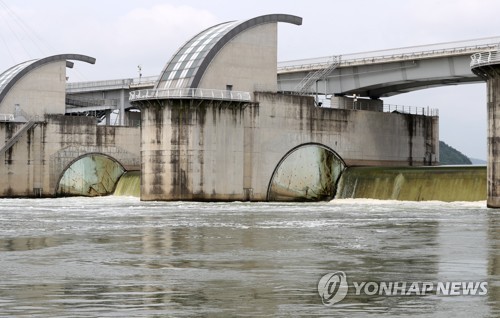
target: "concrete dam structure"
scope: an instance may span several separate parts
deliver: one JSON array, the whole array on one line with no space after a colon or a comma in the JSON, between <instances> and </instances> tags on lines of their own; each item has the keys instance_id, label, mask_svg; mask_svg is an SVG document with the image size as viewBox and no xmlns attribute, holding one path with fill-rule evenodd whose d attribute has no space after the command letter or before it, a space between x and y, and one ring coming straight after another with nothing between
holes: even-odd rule
<instances>
[{"instance_id":1,"label":"concrete dam structure","mask_svg":"<svg viewBox=\"0 0 500 318\"><path fill-rule=\"evenodd\" d=\"M441 61L447 61L443 74L433 72L432 77L417 83L424 72L417 70L419 62L404 74L390 73L390 85L384 85L382 76L371 77L365 82L358 73L350 85L337 82L325 86L334 89L350 86L346 93L331 91L331 105L322 105L314 88L320 82L329 82L328 74L355 73L359 67L340 59L330 63L284 70L277 62L277 23L302 24L302 18L290 15L272 14L247 20L222 23L202 31L189 40L168 60L159 77L149 82L120 80L65 85L66 67L73 67L72 60L94 63L94 58L72 54L65 54L19 64L0 74L0 136L6 141L0 152L6 161L0 169L0 195L6 197L50 197L66 195L103 195L111 193L140 195L141 200L258 201L324 200L333 198L340 185L347 194L341 175L357 166L390 167L433 166L439 164L439 129L437 113L423 109L386 109L379 98L416 89L448 83L446 76L457 77L457 83L477 81L478 76L466 74L462 64L464 55L484 49L484 46L424 58L435 59L433 63L422 62L423 69L432 68ZM118 125L111 125L110 115L113 110L120 110ZM392 59L378 61L393 69L399 62ZM406 70L407 61L400 65ZM342 70L348 63L349 71Z\"/></svg>"},{"instance_id":2,"label":"concrete dam structure","mask_svg":"<svg viewBox=\"0 0 500 318\"><path fill-rule=\"evenodd\" d=\"M335 183L346 165L429 165L438 163L438 117L374 111L362 111L317 107L312 96L277 93L277 22L301 24L301 18L287 15L270 15L248 20L224 23L205 30L186 42L166 65L154 88L131 92L130 101L142 111L142 147L141 200L207 200L212 201L245 200L249 201L323 199L332 198L335 192Z\"/></svg>"},{"instance_id":3,"label":"concrete dam structure","mask_svg":"<svg viewBox=\"0 0 500 318\"><path fill-rule=\"evenodd\" d=\"M351 166L343 170L336 184L331 183L329 179L325 185L335 189L334 199L366 199L389 200L418 201L443 201L447 202L460 201L484 201L487 197L486 166L446 166L394 167L365 167ZM128 171L118 181L114 195L119 196L131 196L140 197L140 171ZM290 196L278 196L279 191L271 190L273 196L268 200L287 200L294 199ZM330 199L330 197L316 198L309 196L310 200ZM304 200L304 198L294 198L298 200ZM328 174L323 174L327 180Z\"/></svg>"},{"instance_id":4,"label":"concrete dam structure","mask_svg":"<svg viewBox=\"0 0 500 318\"><path fill-rule=\"evenodd\" d=\"M140 148L139 127L98 126L95 117L81 117L65 116L66 102L66 67L73 67L73 60L94 63L95 59L87 56L72 54L62 54L41 59L28 61L17 65L0 74L0 139L6 141L0 150L3 161L0 167L0 197L52 197L62 195L103 195L112 193L117 181L125 170L140 170Z\"/></svg>"}]
</instances>

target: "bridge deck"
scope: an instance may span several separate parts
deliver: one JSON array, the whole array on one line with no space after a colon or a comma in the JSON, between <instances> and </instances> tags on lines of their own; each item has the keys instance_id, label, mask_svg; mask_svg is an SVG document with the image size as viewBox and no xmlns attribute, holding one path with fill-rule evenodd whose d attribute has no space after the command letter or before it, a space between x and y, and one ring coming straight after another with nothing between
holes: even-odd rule
<instances>
[{"instance_id":1,"label":"bridge deck","mask_svg":"<svg viewBox=\"0 0 500 318\"><path fill-rule=\"evenodd\" d=\"M434 58L439 57L463 55L471 55L475 53L493 49L498 47L500 43L500 37L489 37L485 38L462 41L458 41L419 46L414 46L392 49L373 51L340 55L340 63L338 67L345 67L361 65L385 63ZM325 57L278 62L278 74L316 70L327 66L332 57L329 56Z\"/></svg>"}]
</instances>

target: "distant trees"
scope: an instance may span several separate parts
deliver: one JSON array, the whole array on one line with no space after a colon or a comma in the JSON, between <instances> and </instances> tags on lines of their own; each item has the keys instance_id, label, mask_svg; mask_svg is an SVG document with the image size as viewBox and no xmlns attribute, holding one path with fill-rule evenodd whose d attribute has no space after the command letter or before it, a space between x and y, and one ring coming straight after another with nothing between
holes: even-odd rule
<instances>
[{"instance_id":1,"label":"distant trees","mask_svg":"<svg viewBox=\"0 0 500 318\"><path fill-rule=\"evenodd\" d=\"M443 165L463 165L472 164L471 160L465 155L459 151L442 141L440 141L439 147L440 164Z\"/></svg>"}]
</instances>

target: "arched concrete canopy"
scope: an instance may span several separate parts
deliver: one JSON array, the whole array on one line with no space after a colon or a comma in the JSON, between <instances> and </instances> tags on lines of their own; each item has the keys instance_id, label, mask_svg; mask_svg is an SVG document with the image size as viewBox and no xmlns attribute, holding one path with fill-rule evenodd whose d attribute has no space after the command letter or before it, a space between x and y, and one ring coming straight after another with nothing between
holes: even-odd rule
<instances>
[{"instance_id":1,"label":"arched concrete canopy","mask_svg":"<svg viewBox=\"0 0 500 318\"><path fill-rule=\"evenodd\" d=\"M91 64L95 64L96 59L92 57L84 55L76 54L60 54L47 57L41 59L37 59L28 61L18 64L8 69L0 74L0 104L9 91L16 83L19 80L28 73L33 70L42 65L57 61L66 60L66 67L73 68L73 63L67 60L76 60L84 62Z\"/></svg>"},{"instance_id":2,"label":"arched concrete canopy","mask_svg":"<svg viewBox=\"0 0 500 318\"><path fill-rule=\"evenodd\" d=\"M221 49L236 36L251 28L261 24L283 22L299 25L302 25L302 18L297 16L282 14L271 14L261 16L244 21L232 21L216 25L201 32L188 41L177 51L166 65L162 72L156 87L157 89L180 88L197 88L206 70L210 63Z\"/></svg>"}]
</instances>

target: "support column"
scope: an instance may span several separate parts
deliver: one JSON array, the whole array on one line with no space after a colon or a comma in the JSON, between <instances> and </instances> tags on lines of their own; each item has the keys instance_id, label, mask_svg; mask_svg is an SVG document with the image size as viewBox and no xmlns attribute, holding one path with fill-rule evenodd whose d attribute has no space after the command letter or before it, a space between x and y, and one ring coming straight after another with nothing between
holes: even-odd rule
<instances>
[{"instance_id":1,"label":"support column","mask_svg":"<svg viewBox=\"0 0 500 318\"><path fill-rule=\"evenodd\" d=\"M110 110L106 110L105 113L105 123L107 126L111 125L111 117L110 119L112 111Z\"/></svg>"},{"instance_id":2,"label":"support column","mask_svg":"<svg viewBox=\"0 0 500 318\"><path fill-rule=\"evenodd\" d=\"M487 82L487 92L488 96L487 103L488 127L488 162L487 175L488 185L487 189L488 193L487 203L488 207L500 208L500 72L499 75L489 78ZM498 68L500 71L500 64Z\"/></svg>"},{"instance_id":3,"label":"support column","mask_svg":"<svg viewBox=\"0 0 500 318\"><path fill-rule=\"evenodd\" d=\"M120 126L124 126L125 124L125 91L123 88L120 92L119 109L119 124Z\"/></svg>"},{"instance_id":4,"label":"support column","mask_svg":"<svg viewBox=\"0 0 500 318\"><path fill-rule=\"evenodd\" d=\"M485 52L473 55L471 67L473 72L477 75L486 80L487 86L487 104L488 130L487 141L488 145L487 172L487 206L493 208L500 208L500 59L496 59L496 52Z\"/></svg>"}]
</instances>

